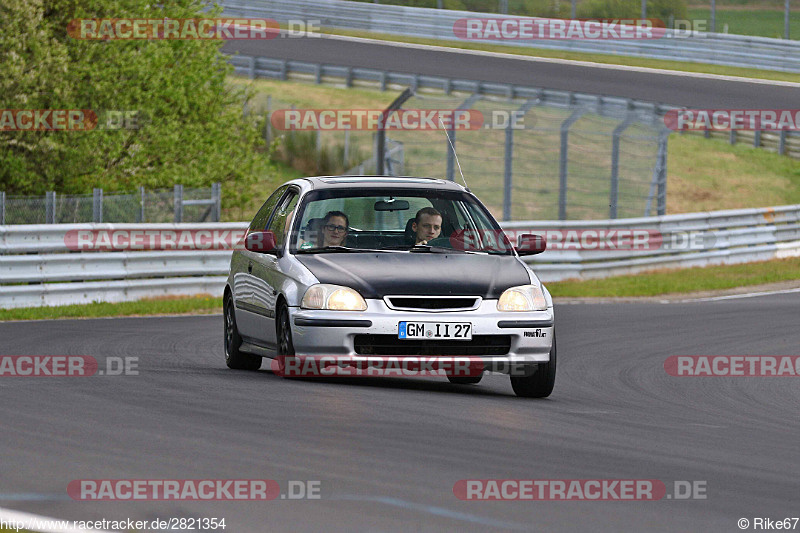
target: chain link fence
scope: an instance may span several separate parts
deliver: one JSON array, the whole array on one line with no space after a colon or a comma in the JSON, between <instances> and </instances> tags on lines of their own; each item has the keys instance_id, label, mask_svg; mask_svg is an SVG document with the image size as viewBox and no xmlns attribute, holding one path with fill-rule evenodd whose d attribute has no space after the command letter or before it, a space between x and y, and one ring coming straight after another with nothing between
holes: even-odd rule
<instances>
[{"instance_id":1,"label":"chain link fence","mask_svg":"<svg viewBox=\"0 0 800 533\"><path fill-rule=\"evenodd\" d=\"M668 132L658 116L619 108L599 108L566 101L560 106L542 106L536 99L520 100L504 100L478 95L445 98L417 94L405 102L403 109L458 109L479 111L483 118L483 128L461 130L387 131L387 139L396 146L401 145L404 160L400 166L404 174L437 177L460 181L458 163L471 190L477 194L497 218L504 220L593 219L637 217L665 214L666 192L666 160Z\"/></svg>"},{"instance_id":2,"label":"chain link fence","mask_svg":"<svg viewBox=\"0 0 800 533\"><path fill-rule=\"evenodd\" d=\"M146 191L143 187L132 193L121 193L105 194L102 189L95 189L91 195L64 195L48 191L45 196L24 196L10 195L0 192L0 225L25 224L57 224L91 222L145 223L188 222L220 222L221 186L217 183L208 188L197 188L185 189L179 184L171 190Z\"/></svg>"},{"instance_id":3,"label":"chain link fence","mask_svg":"<svg viewBox=\"0 0 800 533\"><path fill-rule=\"evenodd\" d=\"M445 96L417 92L403 103L401 110L432 111L466 110L479 117L480 127L445 131L443 124L430 128L387 130L384 153L381 158L375 131L360 129L343 130L283 131L272 125L271 114L296 107L267 95L249 101L246 112L263 116L263 133L266 144L278 140L278 157L311 175L349 174L360 175L399 175L436 177L461 181L458 166L460 162L468 187L478 195L499 220L602 219L663 215L666 209L666 163L668 131L658 113L640 109L635 110L623 102L612 104L599 100L587 101L566 95L563 101L535 98L507 98L476 94L455 93Z\"/></svg>"}]
</instances>

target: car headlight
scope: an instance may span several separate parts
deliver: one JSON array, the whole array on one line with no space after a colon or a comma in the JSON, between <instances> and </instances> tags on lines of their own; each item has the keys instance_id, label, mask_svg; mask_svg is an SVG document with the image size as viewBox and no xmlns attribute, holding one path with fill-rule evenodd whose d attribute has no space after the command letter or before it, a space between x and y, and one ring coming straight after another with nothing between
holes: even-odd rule
<instances>
[{"instance_id":1,"label":"car headlight","mask_svg":"<svg viewBox=\"0 0 800 533\"><path fill-rule=\"evenodd\" d=\"M497 304L497 310L505 312L509 311L513 312L520 311L543 311L547 309L547 302L543 292L539 285L524 285L508 288L501 296Z\"/></svg>"},{"instance_id":2,"label":"car headlight","mask_svg":"<svg viewBox=\"0 0 800 533\"><path fill-rule=\"evenodd\" d=\"M347 287L329 284L317 284L309 288L306 292L301 303L301 308L307 309L330 310L359 311L366 311L367 305L363 297L355 290Z\"/></svg>"}]
</instances>

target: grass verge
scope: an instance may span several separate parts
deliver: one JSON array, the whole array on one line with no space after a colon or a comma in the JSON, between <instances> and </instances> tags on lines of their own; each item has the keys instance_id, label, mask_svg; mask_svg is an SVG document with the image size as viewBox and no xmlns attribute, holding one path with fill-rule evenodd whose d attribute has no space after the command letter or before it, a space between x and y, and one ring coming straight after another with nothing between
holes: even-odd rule
<instances>
[{"instance_id":1,"label":"grass verge","mask_svg":"<svg viewBox=\"0 0 800 533\"><path fill-rule=\"evenodd\" d=\"M704 291L714 291L786 281L800 280L800 257L736 265L727 265L675 270L656 270L640 274L588 280L570 280L545 284L553 297L642 297L675 294L689 294Z\"/></svg>"},{"instance_id":2,"label":"grass verge","mask_svg":"<svg viewBox=\"0 0 800 533\"><path fill-rule=\"evenodd\" d=\"M193 297L182 297L147 299L130 302L108 303L100 302L50 307L21 308L11 309L0 309L0 321L52 319L65 318L85 318L186 314L198 314L221 313L222 302L220 298L209 295L202 295Z\"/></svg>"}]
</instances>

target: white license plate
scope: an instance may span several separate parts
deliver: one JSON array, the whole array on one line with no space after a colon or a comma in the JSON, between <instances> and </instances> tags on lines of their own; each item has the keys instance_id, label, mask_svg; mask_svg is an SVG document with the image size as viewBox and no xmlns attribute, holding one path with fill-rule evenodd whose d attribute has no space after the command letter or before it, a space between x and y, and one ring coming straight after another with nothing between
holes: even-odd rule
<instances>
[{"instance_id":1,"label":"white license plate","mask_svg":"<svg viewBox=\"0 0 800 533\"><path fill-rule=\"evenodd\" d=\"M471 323L419 322L399 322L398 338L403 339L421 339L438 340L442 339L457 340L471 340L472 336Z\"/></svg>"}]
</instances>

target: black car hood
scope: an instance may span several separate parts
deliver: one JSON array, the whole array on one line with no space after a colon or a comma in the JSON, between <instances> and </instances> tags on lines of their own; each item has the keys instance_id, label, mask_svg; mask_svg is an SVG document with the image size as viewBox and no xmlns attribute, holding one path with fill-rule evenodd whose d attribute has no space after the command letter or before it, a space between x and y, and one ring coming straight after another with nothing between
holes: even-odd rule
<instances>
[{"instance_id":1,"label":"black car hood","mask_svg":"<svg viewBox=\"0 0 800 533\"><path fill-rule=\"evenodd\" d=\"M479 296L490 299L499 298L503 291L512 286L530 284L530 278L526 268L514 256L438 253L365 253L332 253L300 254L295 257L312 272L320 282L347 286L357 290L365 298L381 298L386 295L432 295Z\"/></svg>"}]
</instances>

